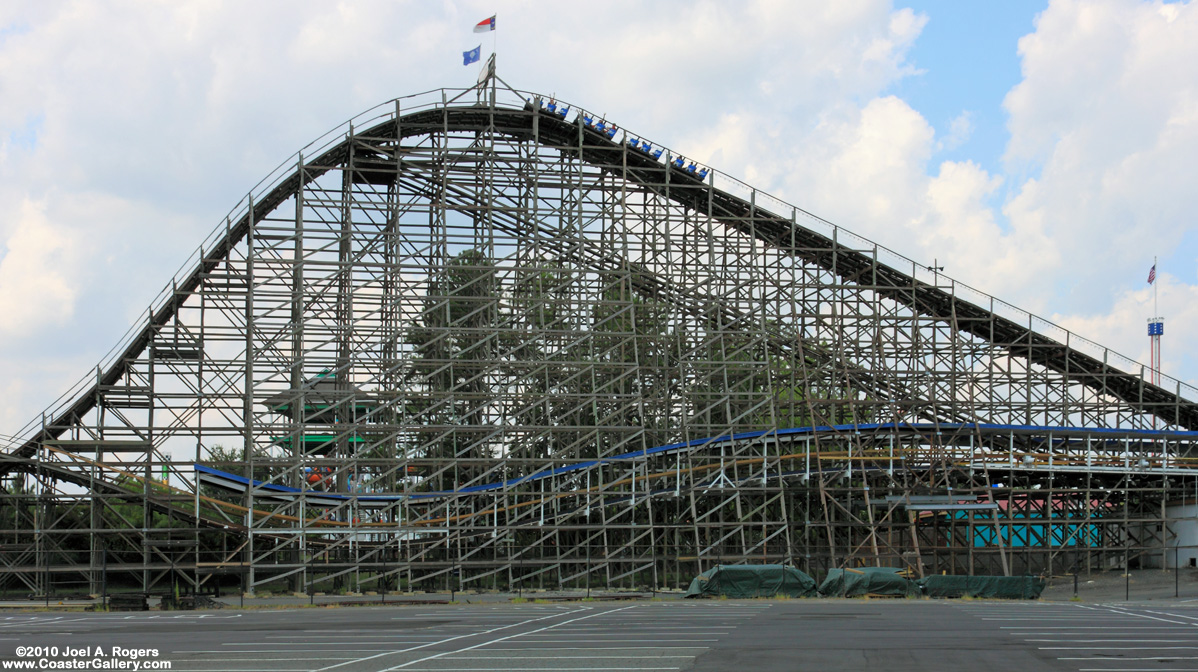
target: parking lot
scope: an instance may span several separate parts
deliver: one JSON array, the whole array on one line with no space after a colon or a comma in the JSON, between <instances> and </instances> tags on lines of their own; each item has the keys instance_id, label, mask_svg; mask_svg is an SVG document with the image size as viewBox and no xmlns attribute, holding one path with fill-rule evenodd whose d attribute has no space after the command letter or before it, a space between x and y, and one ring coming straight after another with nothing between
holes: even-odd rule
<instances>
[{"instance_id":1,"label":"parking lot","mask_svg":"<svg viewBox=\"0 0 1198 672\"><path fill-rule=\"evenodd\" d=\"M238 611L109 613L41 613L0 615L0 658L10 670L13 661L80 660L111 659L114 646L129 669L204 671L354 672L385 670L430 672L510 670L627 671L672 670L927 670L932 669L1121 671L1198 669L1198 603L1176 601L1168 606L1021 602L874 600L733 600L600 603L516 604L497 603Z\"/></svg>"}]
</instances>

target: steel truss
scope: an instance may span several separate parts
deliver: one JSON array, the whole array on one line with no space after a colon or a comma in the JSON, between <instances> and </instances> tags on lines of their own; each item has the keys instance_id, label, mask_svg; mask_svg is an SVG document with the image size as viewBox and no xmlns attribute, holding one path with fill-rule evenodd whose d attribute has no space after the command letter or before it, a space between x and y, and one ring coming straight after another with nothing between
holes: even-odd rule
<instances>
[{"instance_id":1,"label":"steel truss","mask_svg":"<svg viewBox=\"0 0 1198 672\"><path fill-rule=\"evenodd\" d=\"M398 99L321 138L274 172L229 215L108 359L16 438L3 456L0 586L11 593L97 593L112 585L199 590L236 580L252 591L416 590L679 586L717 562L785 562L813 572L861 564L907 565L919 572L996 573L1090 571L1161 556L1172 541L1164 505L1198 491L1191 446L1198 438L1194 391L1173 380L1157 386L1143 367L733 180L543 96L512 91L493 78L478 88Z\"/></svg>"}]
</instances>

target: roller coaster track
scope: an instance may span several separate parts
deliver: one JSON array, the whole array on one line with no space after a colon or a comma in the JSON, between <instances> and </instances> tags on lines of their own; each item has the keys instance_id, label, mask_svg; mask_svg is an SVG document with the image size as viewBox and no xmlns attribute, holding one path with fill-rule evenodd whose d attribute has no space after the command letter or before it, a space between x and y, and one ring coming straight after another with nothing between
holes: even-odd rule
<instances>
[{"instance_id":1,"label":"roller coaster track","mask_svg":"<svg viewBox=\"0 0 1198 672\"><path fill-rule=\"evenodd\" d=\"M539 471L518 478L463 488L455 491L423 492L386 498L393 504L405 499L420 501L471 496L516 488L539 481L603 466L706 448L717 445L767 440L795 442L823 433L896 434L928 436L938 433L956 436L955 442L965 446L964 436L975 435L980 444L1015 433L1036 437L1045 444L1040 453L1025 453L1019 462L995 452L956 451L950 459L961 466L989 467L1026 473L1051 471L1059 474L1080 471L1125 476L1131 474L1198 474L1198 458L1159 458L1145 465L1130 461L1126 455L1076 457L1054 456L1050 436L1060 440L1094 439L1098 446L1116 446L1094 450L1101 454L1124 449L1132 442L1171 440L1198 441L1198 432L1159 431L974 424L967 425L874 423L866 425L788 428L697 439ZM36 468L56 480L89 486L101 494L138 496L142 494L117 484L118 477L170 496L192 498L195 493L149 481L141 476L56 448L46 448L67 462L38 461ZM814 458L816 463L811 473L822 477L827 471L823 462L834 463L832 471L839 471L849 460L887 462L884 453L851 455L839 452L815 454L808 450L767 457L744 458L722 465L718 462L682 469L643 473L637 480L651 482L686 475L691 477L726 467L758 465L773 459L777 466L786 461ZM533 495L520 503L451 516L430 517L409 521L408 526L423 527L455 523L558 500L594 495L626 499L628 494L608 492L633 481L623 477L599 487L582 487L539 497ZM199 494L203 504L239 515L250 514L253 519L273 519L280 523L300 523L313 528L349 528L351 523L321 517L304 519L259 509L253 509ZM170 505L168 497L148 496L151 508L211 529L244 530L246 526L233 520L197 515L190 509ZM255 481L254 488L264 488L257 499L270 499L284 489ZM897 470L923 470L927 465L919 460L903 459ZM362 528L392 528L395 523L358 523ZM778 471L773 477L784 478L797 473ZM349 502L356 498L348 495L331 495ZM308 491L309 496L330 497L318 491ZM103 472L107 477L98 478L87 470ZM686 490L707 485L694 481Z\"/></svg>"},{"instance_id":2,"label":"roller coaster track","mask_svg":"<svg viewBox=\"0 0 1198 672\"><path fill-rule=\"evenodd\" d=\"M353 154L355 171L368 175L373 165L367 151L372 144L379 149L377 169L393 169L382 149L386 143L427 133L432 129L446 132L493 131L514 137L533 139L606 170L620 165L622 176L682 206L708 214L723 225L797 257L845 281L856 283L920 315L955 324L955 328L987 342L1004 343L1009 354L1053 371L1067 379L1116 398L1137 410L1151 408L1154 415L1179 428L1198 429L1198 406L1188 400L994 312L877 260L871 256L721 189L685 170L669 169L664 187L659 178L664 165L650 155L631 150L582 123L581 116L573 121L529 106L476 105L449 105L403 114L348 136L296 170L250 204L249 208L203 256L197 265L179 281L171 297L158 308L96 381L0 462L0 475L15 469L28 470L39 445L59 437L66 428L94 408L100 388L116 384L126 372L129 363L145 350L157 329L169 323L189 296L259 221L318 177L346 165ZM665 281L638 278L648 284L640 289L674 303L686 303ZM88 480L69 469L55 473L65 481L86 485ZM971 418L947 418L953 421L976 420ZM866 379L865 386L878 389Z\"/></svg>"}]
</instances>

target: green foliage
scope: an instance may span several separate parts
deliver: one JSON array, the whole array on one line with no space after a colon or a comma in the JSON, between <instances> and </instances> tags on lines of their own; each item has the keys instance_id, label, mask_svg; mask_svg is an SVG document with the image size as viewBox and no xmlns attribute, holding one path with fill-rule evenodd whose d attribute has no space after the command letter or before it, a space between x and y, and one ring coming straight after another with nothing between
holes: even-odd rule
<instances>
[{"instance_id":1,"label":"green foliage","mask_svg":"<svg viewBox=\"0 0 1198 672\"><path fill-rule=\"evenodd\" d=\"M651 447L677 440L677 429L684 421L700 433L870 421L872 404L848 375L829 372L845 369L825 345L813 343L794 328L776 322L749 324L731 318L716 300L703 309L711 311L704 317L686 314L633 268L599 272L571 269L563 262L534 259L514 268L501 267L482 249L467 249L450 258L441 271L428 278L421 309L402 339L407 352L402 378L407 397L401 407L402 424L421 428L401 450L413 456L445 460L428 488L452 487L482 473L481 462L500 454L533 462L513 461L502 476L519 476L549 457L588 458ZM502 425L531 428L526 434L495 431Z\"/></svg>"},{"instance_id":2,"label":"green foliage","mask_svg":"<svg viewBox=\"0 0 1198 672\"><path fill-rule=\"evenodd\" d=\"M830 380L818 378L813 382L793 358L783 362L777 367L770 382L774 394L776 413L776 427L793 427L874 422L873 406L867 396L855 389L851 382ZM807 368L815 372L823 371L813 364Z\"/></svg>"},{"instance_id":3,"label":"green foliage","mask_svg":"<svg viewBox=\"0 0 1198 672\"><path fill-rule=\"evenodd\" d=\"M480 251L470 249L453 258L440 276L431 278L419 320L408 332L406 340L413 350L406 381L425 392L410 400L410 413L419 424L455 426L453 431L431 443L417 446L423 457L452 458L482 458L482 441L494 419L489 412L496 377L493 363L497 353L500 312L497 272L493 261ZM467 464L456 474L446 474L440 487L450 486L452 480L469 480L472 470Z\"/></svg>"},{"instance_id":4,"label":"green foliage","mask_svg":"<svg viewBox=\"0 0 1198 672\"><path fill-rule=\"evenodd\" d=\"M603 290L591 316L595 363L592 389L597 392L592 420L596 426L640 427L640 439L630 442L630 436L600 432L591 458L607 452L651 447L670 440L671 399L679 392L677 335L670 332L671 307L651 297L643 296L635 290L631 274L609 274L601 277Z\"/></svg>"},{"instance_id":5,"label":"green foliage","mask_svg":"<svg viewBox=\"0 0 1198 672\"><path fill-rule=\"evenodd\" d=\"M32 527L36 506L35 494L27 481L24 473L13 473L12 477L4 481L3 485L7 491L4 500L5 505L0 507L0 529L8 530Z\"/></svg>"}]
</instances>

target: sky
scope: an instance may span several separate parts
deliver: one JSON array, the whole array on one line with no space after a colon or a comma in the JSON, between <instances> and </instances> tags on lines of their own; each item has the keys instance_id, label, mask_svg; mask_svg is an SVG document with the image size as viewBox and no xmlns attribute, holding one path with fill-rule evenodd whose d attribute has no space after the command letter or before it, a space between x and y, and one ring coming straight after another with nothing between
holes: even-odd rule
<instances>
[{"instance_id":1,"label":"sky","mask_svg":"<svg viewBox=\"0 0 1198 672\"><path fill-rule=\"evenodd\" d=\"M0 403L0 435L13 433L89 372L135 322L188 256L253 185L305 144L378 102L431 89L473 85L478 66L462 67L462 51L497 49L499 76L517 88L555 95L918 261L945 267L945 274L1143 363L1149 359L1146 320L1155 309L1146 274L1158 256L1159 313L1166 317L1162 369L1170 376L1198 385L1198 356L1189 345L1198 328L1198 187L1198 5L1130 0L1006 0L1002 2L847 0L613 0L602 4L528 1L280 0L0 1ZM473 35L470 27L495 13L495 34Z\"/></svg>"}]
</instances>

